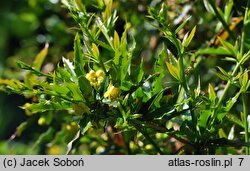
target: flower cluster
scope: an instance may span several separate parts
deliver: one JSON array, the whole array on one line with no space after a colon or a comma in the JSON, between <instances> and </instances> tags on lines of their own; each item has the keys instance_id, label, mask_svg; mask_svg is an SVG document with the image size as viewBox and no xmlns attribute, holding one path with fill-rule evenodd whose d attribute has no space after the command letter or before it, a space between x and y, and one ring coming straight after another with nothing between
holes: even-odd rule
<instances>
[{"instance_id":1,"label":"flower cluster","mask_svg":"<svg viewBox=\"0 0 250 171\"><path fill-rule=\"evenodd\" d=\"M99 70L95 72L96 71L92 70L90 72L86 74L86 78L90 81L90 84L96 89L94 90L98 90L98 87L99 89L101 83L103 79L105 74L103 70Z\"/></svg>"}]
</instances>

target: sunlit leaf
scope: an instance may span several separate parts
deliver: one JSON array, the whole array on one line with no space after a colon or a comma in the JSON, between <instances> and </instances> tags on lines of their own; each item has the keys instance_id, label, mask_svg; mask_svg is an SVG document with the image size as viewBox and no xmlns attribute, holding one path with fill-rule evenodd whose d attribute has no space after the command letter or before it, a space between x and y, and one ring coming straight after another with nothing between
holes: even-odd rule
<instances>
[{"instance_id":1,"label":"sunlit leaf","mask_svg":"<svg viewBox=\"0 0 250 171\"><path fill-rule=\"evenodd\" d=\"M92 43L92 50L94 58L98 60L99 62L99 57L100 53L99 55L99 50L96 44Z\"/></svg>"},{"instance_id":2,"label":"sunlit leaf","mask_svg":"<svg viewBox=\"0 0 250 171\"><path fill-rule=\"evenodd\" d=\"M120 46L120 39L118 34L115 30L114 32L114 41L113 39L114 43L114 48L117 50Z\"/></svg>"},{"instance_id":3,"label":"sunlit leaf","mask_svg":"<svg viewBox=\"0 0 250 171\"><path fill-rule=\"evenodd\" d=\"M39 70L40 70L44 60L48 53L49 44L46 44L44 48L38 53L33 64L34 69Z\"/></svg>"},{"instance_id":4,"label":"sunlit leaf","mask_svg":"<svg viewBox=\"0 0 250 171\"><path fill-rule=\"evenodd\" d=\"M188 36L184 41L183 39L183 45L184 47L188 47L188 46L192 40L195 34L196 29L196 25L192 30Z\"/></svg>"},{"instance_id":5,"label":"sunlit leaf","mask_svg":"<svg viewBox=\"0 0 250 171\"><path fill-rule=\"evenodd\" d=\"M217 97L217 96L212 85L209 83L208 94L209 92L209 99L214 102Z\"/></svg>"},{"instance_id":6,"label":"sunlit leaf","mask_svg":"<svg viewBox=\"0 0 250 171\"><path fill-rule=\"evenodd\" d=\"M174 66L167 62L166 63L168 70L173 77L179 81L180 81L180 72L177 67Z\"/></svg>"}]
</instances>

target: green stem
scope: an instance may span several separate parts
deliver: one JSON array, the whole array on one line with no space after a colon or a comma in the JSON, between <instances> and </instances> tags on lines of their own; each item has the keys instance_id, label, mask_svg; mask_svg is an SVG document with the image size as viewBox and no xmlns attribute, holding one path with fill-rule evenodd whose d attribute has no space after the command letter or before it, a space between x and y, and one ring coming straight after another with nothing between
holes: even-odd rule
<instances>
[{"instance_id":1,"label":"green stem","mask_svg":"<svg viewBox=\"0 0 250 171\"><path fill-rule=\"evenodd\" d=\"M248 103L247 94L245 93L243 93L242 96L243 107L244 121L245 138L246 145L247 144L249 143L248 125L248 106L247 101ZM246 146L246 155L249 155L249 148L250 147Z\"/></svg>"},{"instance_id":2,"label":"green stem","mask_svg":"<svg viewBox=\"0 0 250 171\"><path fill-rule=\"evenodd\" d=\"M219 19L222 24L224 28L228 33L230 37L234 40L236 40L236 39L233 33L230 29L228 25L224 19L220 14L216 6L214 1L212 0L208 0L209 2L209 3L213 9L215 13L217 18Z\"/></svg>"},{"instance_id":3,"label":"green stem","mask_svg":"<svg viewBox=\"0 0 250 171\"><path fill-rule=\"evenodd\" d=\"M243 96L241 96L243 108L244 124L245 138L245 142L248 143L249 143L249 139L248 126L248 98L246 93L244 91L242 95ZM247 6L246 8L244 17L243 28L241 40L241 44L240 55L239 54L240 59L242 59L244 51L245 36L246 24L248 17L247 18L248 13L248 9L250 2L250 0L247 1ZM246 146L246 155L249 155L249 148L250 147ZM242 73L244 69L243 67L242 67L241 68Z\"/></svg>"},{"instance_id":4,"label":"green stem","mask_svg":"<svg viewBox=\"0 0 250 171\"><path fill-rule=\"evenodd\" d=\"M231 83L230 79L227 83L225 88L217 104L216 108L217 110L220 106L225 97L228 90L231 84ZM242 62L242 60L241 60L238 62L237 63L231 75L233 77L236 73L240 67Z\"/></svg>"}]
</instances>

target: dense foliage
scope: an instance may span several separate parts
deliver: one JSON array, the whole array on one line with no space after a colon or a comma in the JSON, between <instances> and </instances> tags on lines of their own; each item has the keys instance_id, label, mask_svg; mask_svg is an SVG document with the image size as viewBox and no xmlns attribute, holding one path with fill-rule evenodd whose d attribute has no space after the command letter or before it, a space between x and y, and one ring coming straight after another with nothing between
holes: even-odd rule
<instances>
[{"instance_id":1,"label":"dense foliage","mask_svg":"<svg viewBox=\"0 0 250 171\"><path fill-rule=\"evenodd\" d=\"M19 94L30 100L21 107L27 115L27 119L18 126L15 133L11 136L10 141L14 142L17 137L21 137L25 134L32 134L31 142L35 141L32 148L25 153L52 154L221 154L249 154L249 148L248 93L250 84L248 74L248 63L250 56L250 37L249 33L250 14L248 10L249 2L245 4L238 4L232 0L218 1L211 0L197 1L126 1L98 0L92 1L70 0L62 0L62 4L68 8L70 15L77 25L70 29L76 35L72 43L73 53L62 58L51 71L43 69L47 62L45 59L50 49L48 42L36 56L32 64L16 61L18 67L24 71L20 79L0 79L0 89L10 94ZM33 132L31 128L38 125L44 129L44 133ZM8 146L7 143L1 146Z\"/></svg>"}]
</instances>

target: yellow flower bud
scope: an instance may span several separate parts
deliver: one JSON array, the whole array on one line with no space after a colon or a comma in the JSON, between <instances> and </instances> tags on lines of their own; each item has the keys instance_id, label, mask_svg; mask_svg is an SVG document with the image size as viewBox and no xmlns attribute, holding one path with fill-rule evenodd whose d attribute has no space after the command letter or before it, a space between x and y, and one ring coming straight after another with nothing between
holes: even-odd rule
<instances>
[{"instance_id":1,"label":"yellow flower bud","mask_svg":"<svg viewBox=\"0 0 250 171\"><path fill-rule=\"evenodd\" d=\"M30 111L31 104L29 103L25 103L23 107L22 108L24 109L27 116L33 116L31 115L35 114Z\"/></svg>"},{"instance_id":2,"label":"yellow flower bud","mask_svg":"<svg viewBox=\"0 0 250 171\"><path fill-rule=\"evenodd\" d=\"M38 125L40 125L41 126L46 124L46 118L43 116L41 116L38 121Z\"/></svg>"},{"instance_id":3,"label":"yellow flower bud","mask_svg":"<svg viewBox=\"0 0 250 171\"><path fill-rule=\"evenodd\" d=\"M112 100L116 99L119 95L120 91L118 90L120 89L111 84L109 84L108 88L104 95L105 98L110 98Z\"/></svg>"}]
</instances>

